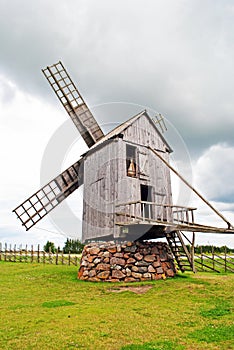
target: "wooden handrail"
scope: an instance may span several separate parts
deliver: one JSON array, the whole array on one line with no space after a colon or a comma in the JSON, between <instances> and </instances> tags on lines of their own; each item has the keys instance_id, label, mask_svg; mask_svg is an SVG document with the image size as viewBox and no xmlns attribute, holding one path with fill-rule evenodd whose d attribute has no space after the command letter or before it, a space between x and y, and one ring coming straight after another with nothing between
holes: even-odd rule
<instances>
[{"instance_id":1,"label":"wooden handrail","mask_svg":"<svg viewBox=\"0 0 234 350\"><path fill-rule=\"evenodd\" d=\"M177 208L188 210L197 210L197 208L191 207L187 207L178 205L168 204L161 204L154 202L142 201L138 200L138 201L125 202L125 203L116 204L115 207L124 206L134 204L139 204L137 203L152 205L164 207Z\"/></svg>"}]
</instances>

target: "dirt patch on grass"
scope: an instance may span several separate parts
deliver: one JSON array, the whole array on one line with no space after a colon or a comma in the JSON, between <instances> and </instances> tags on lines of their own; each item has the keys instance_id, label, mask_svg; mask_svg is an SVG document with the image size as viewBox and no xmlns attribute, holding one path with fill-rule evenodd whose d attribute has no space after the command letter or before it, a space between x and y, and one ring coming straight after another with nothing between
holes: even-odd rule
<instances>
[{"instance_id":1,"label":"dirt patch on grass","mask_svg":"<svg viewBox=\"0 0 234 350\"><path fill-rule=\"evenodd\" d=\"M153 287L154 286L148 285L144 285L146 286L125 286L117 288L112 288L108 290L111 292L118 293L126 291L130 291L137 294L143 294L145 293Z\"/></svg>"}]
</instances>

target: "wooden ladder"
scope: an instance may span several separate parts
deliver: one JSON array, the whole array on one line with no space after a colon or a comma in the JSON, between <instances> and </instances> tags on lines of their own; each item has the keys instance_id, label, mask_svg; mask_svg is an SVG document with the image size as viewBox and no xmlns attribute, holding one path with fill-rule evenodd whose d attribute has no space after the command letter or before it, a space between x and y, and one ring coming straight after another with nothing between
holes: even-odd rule
<instances>
[{"instance_id":1,"label":"wooden ladder","mask_svg":"<svg viewBox=\"0 0 234 350\"><path fill-rule=\"evenodd\" d=\"M195 272L195 270L192 257L187 247L184 242L182 235L180 231L173 231L171 232L166 234L166 238L168 242L170 248L174 256L179 268L182 272L188 271L192 271Z\"/></svg>"}]
</instances>

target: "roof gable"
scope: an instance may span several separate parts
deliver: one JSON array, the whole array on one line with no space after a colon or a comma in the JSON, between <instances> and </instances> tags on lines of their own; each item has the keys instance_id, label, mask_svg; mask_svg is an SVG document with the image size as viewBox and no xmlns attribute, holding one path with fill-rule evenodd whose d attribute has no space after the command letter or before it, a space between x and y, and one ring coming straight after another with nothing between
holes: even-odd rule
<instances>
[{"instance_id":1,"label":"roof gable","mask_svg":"<svg viewBox=\"0 0 234 350\"><path fill-rule=\"evenodd\" d=\"M116 127L108 133L100 140L93 145L85 154L99 146L109 140L116 137L120 134L124 132L124 131L135 123L138 119L144 115L149 121L163 142L167 147L169 152L172 152L172 149L156 126L155 123L149 115L147 111L145 110L144 110L139 113Z\"/></svg>"},{"instance_id":2,"label":"roof gable","mask_svg":"<svg viewBox=\"0 0 234 350\"><path fill-rule=\"evenodd\" d=\"M150 137L147 142L148 146L151 138L151 147L158 147L161 149L161 145L156 146L154 142L155 138L156 137L159 141L160 139L160 144L164 144L165 148L167 149L169 153L173 152L172 148L170 146L162 134L157 127L157 123L154 119L150 117L147 111L145 110L138 115L130 119L125 123L129 123L128 124L122 131L124 138L125 141L133 142L135 141L130 138L135 134L134 138L137 137L136 143L144 145L145 141L146 141L145 136L145 131L149 136L151 133L151 137ZM139 131L131 131L128 129L134 128L134 126L139 129L137 130ZM142 133L143 130L143 135Z\"/></svg>"}]
</instances>

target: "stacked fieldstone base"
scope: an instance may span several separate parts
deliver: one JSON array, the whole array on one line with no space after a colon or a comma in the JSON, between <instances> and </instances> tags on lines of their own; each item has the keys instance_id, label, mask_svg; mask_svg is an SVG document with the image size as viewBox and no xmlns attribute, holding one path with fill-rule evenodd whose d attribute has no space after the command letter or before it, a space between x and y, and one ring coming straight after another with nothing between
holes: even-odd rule
<instances>
[{"instance_id":1,"label":"stacked fieldstone base","mask_svg":"<svg viewBox=\"0 0 234 350\"><path fill-rule=\"evenodd\" d=\"M78 279L92 281L105 281L118 282L122 281L129 282L164 279L167 277L174 277L176 270L173 258L167 244L160 242L127 242L121 243L106 242L102 243L91 243L85 246L82 255L78 277Z\"/></svg>"}]
</instances>

